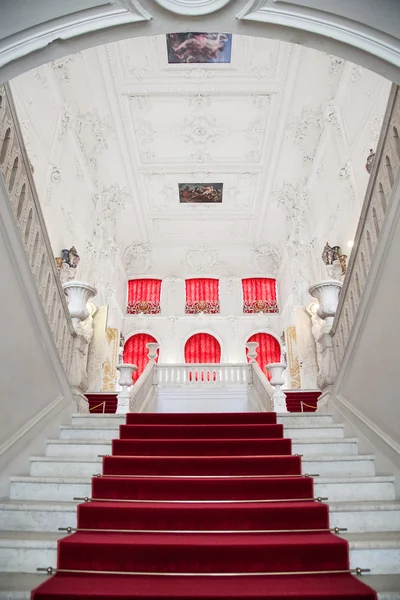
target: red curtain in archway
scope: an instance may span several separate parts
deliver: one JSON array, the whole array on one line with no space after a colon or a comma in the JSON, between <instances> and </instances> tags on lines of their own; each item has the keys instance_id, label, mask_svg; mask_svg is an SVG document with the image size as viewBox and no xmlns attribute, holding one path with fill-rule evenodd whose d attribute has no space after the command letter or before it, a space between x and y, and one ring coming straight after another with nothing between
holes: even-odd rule
<instances>
[{"instance_id":1,"label":"red curtain in archway","mask_svg":"<svg viewBox=\"0 0 400 600\"><path fill-rule=\"evenodd\" d=\"M218 340L212 335L205 333L198 333L188 339L185 345L185 363L220 363L221 355L221 349Z\"/></svg>"},{"instance_id":2,"label":"red curtain in archway","mask_svg":"<svg viewBox=\"0 0 400 600\"><path fill-rule=\"evenodd\" d=\"M258 355L256 360L260 367L270 380L272 376L266 371L265 366L270 363L276 362L280 362L281 352L280 345L276 338L266 333L258 333L251 336L248 340L248 342L258 342L257 350ZM247 355L247 348L246 350L246 357Z\"/></svg>"},{"instance_id":3,"label":"red curtain in archway","mask_svg":"<svg viewBox=\"0 0 400 600\"><path fill-rule=\"evenodd\" d=\"M128 340L127 340L124 347L123 360L124 363L128 363L136 365L138 369L132 376L133 382L135 383L146 367L149 361L148 356L148 350L145 344L153 342L157 343L157 340L153 336L143 333L132 335ZM158 352L157 354L156 362L158 362Z\"/></svg>"}]
</instances>

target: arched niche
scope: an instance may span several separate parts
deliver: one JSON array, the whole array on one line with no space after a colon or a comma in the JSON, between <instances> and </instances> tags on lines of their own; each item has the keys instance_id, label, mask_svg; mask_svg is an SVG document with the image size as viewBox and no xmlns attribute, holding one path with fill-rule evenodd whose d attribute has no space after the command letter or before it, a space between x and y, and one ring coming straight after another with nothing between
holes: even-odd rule
<instances>
[{"instance_id":1,"label":"arched niche","mask_svg":"<svg viewBox=\"0 0 400 600\"><path fill-rule=\"evenodd\" d=\"M121 0L105 3L99 0L90 3L84 0L78 13L64 0L52 0L51 4L44 1L36 2L34 22L30 11L20 11L18 3L9 2L3 11L3 21L11 23L0 43L0 82L5 81L37 66L87 48L131 37L183 31L221 31L277 39L312 48L344 58L374 71L387 78L400 83L400 49L399 32L396 27L399 7L390 0L366 3L365 0L318 5L311 0L304 0L301 4L282 2L278 3L243 0L204 0L193 5L193 0L140 0L134 3Z\"/></svg>"},{"instance_id":2,"label":"arched niche","mask_svg":"<svg viewBox=\"0 0 400 600\"><path fill-rule=\"evenodd\" d=\"M135 333L126 340L123 353L123 362L136 365L138 369L132 376L134 384L143 372L149 361L148 356L148 350L146 346L147 343L158 343L158 340L152 335L148 333ZM156 363L159 358L159 353L157 353Z\"/></svg>"},{"instance_id":3,"label":"arched niche","mask_svg":"<svg viewBox=\"0 0 400 600\"><path fill-rule=\"evenodd\" d=\"M268 363L280 362L281 354L281 347L277 338L269 333L263 331L252 334L246 341L246 343L251 342L256 342L259 344L257 348L257 356L256 360L263 372L267 375L268 379L271 379L271 375L267 371L265 367ZM246 359L249 360L247 356L247 348L246 351Z\"/></svg>"},{"instance_id":4,"label":"arched niche","mask_svg":"<svg viewBox=\"0 0 400 600\"><path fill-rule=\"evenodd\" d=\"M217 338L212 334L204 332L199 332L192 335L186 340L184 348L184 357L185 363L191 364L192 363L202 363L207 364L211 363L216 364L221 362L221 346Z\"/></svg>"}]
</instances>

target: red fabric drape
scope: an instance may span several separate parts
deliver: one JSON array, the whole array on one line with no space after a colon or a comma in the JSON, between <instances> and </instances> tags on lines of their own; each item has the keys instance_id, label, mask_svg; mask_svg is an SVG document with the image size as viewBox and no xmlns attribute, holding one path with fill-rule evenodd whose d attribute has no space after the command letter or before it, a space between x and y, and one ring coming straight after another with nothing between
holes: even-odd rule
<instances>
[{"instance_id":1,"label":"red fabric drape","mask_svg":"<svg viewBox=\"0 0 400 600\"><path fill-rule=\"evenodd\" d=\"M126 342L124 347L123 360L124 363L128 363L136 365L138 369L132 376L134 384L144 370L149 360L147 356L148 354L148 349L146 348L146 344L152 342L158 342L152 335L142 333L140 334L136 334L130 337ZM156 362L158 362L158 353L157 355Z\"/></svg>"},{"instance_id":2,"label":"red fabric drape","mask_svg":"<svg viewBox=\"0 0 400 600\"><path fill-rule=\"evenodd\" d=\"M219 279L202 278L186 279L186 299L185 312L188 314L196 314L201 312L214 314L219 312Z\"/></svg>"},{"instance_id":3,"label":"red fabric drape","mask_svg":"<svg viewBox=\"0 0 400 600\"><path fill-rule=\"evenodd\" d=\"M221 355L221 350L220 345L217 339L211 335L206 333L198 333L188 339L185 345L185 363L220 363Z\"/></svg>"},{"instance_id":4,"label":"red fabric drape","mask_svg":"<svg viewBox=\"0 0 400 600\"><path fill-rule=\"evenodd\" d=\"M259 312L274 313L278 312L276 293L276 279L260 278L248 278L242 280L243 300L243 311L246 313L252 313Z\"/></svg>"},{"instance_id":5,"label":"red fabric drape","mask_svg":"<svg viewBox=\"0 0 400 600\"><path fill-rule=\"evenodd\" d=\"M155 314L160 313L161 279L135 279L128 281L128 293L127 314L134 314L143 313L148 314Z\"/></svg>"},{"instance_id":6,"label":"red fabric drape","mask_svg":"<svg viewBox=\"0 0 400 600\"><path fill-rule=\"evenodd\" d=\"M256 360L260 367L270 380L272 376L266 371L265 366L270 363L279 362L281 357L281 351L279 342L272 336L266 333L258 333L251 336L248 340L248 342L258 342L258 346L256 350L258 354ZM246 350L246 356L247 354L247 348Z\"/></svg>"}]
</instances>

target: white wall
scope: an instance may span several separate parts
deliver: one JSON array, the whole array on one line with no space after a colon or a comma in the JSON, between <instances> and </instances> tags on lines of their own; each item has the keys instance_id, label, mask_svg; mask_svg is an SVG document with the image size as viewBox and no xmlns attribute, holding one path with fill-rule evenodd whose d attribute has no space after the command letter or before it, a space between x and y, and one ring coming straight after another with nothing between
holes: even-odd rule
<instances>
[{"instance_id":1,"label":"white wall","mask_svg":"<svg viewBox=\"0 0 400 600\"><path fill-rule=\"evenodd\" d=\"M56 426L73 410L73 403L69 388L35 285L11 210L11 206L0 174L0 255L2 259L0 294L0 313L2 319L0 353L0 495L6 495L9 475L26 472L29 467L28 455L43 452L46 436L56 431Z\"/></svg>"},{"instance_id":2,"label":"white wall","mask_svg":"<svg viewBox=\"0 0 400 600\"><path fill-rule=\"evenodd\" d=\"M365 444L370 443L400 471L400 405L399 382L399 348L400 330L399 309L400 287L399 265L400 253L400 178L398 178L394 196L389 207L358 312L344 356L335 387L336 407L361 434Z\"/></svg>"}]
</instances>

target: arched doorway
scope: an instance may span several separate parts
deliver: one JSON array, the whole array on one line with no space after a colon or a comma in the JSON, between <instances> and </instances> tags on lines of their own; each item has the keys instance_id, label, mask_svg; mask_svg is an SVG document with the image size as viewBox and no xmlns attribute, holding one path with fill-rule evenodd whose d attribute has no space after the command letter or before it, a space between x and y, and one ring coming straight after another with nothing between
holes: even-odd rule
<instances>
[{"instance_id":1,"label":"arched doorway","mask_svg":"<svg viewBox=\"0 0 400 600\"><path fill-rule=\"evenodd\" d=\"M124 347L123 360L124 363L128 363L136 365L138 369L132 376L134 384L143 372L149 361L148 356L148 350L146 346L147 343L157 343L157 340L152 335L144 333L139 333L131 336L126 342ZM159 357L157 352L156 363Z\"/></svg>"},{"instance_id":2,"label":"arched doorway","mask_svg":"<svg viewBox=\"0 0 400 600\"><path fill-rule=\"evenodd\" d=\"M190 337L186 342L184 351L185 361L187 363L220 363L221 359L221 348L217 339L209 333L197 333Z\"/></svg>"},{"instance_id":3,"label":"arched doorway","mask_svg":"<svg viewBox=\"0 0 400 600\"><path fill-rule=\"evenodd\" d=\"M257 356L256 360L263 372L267 375L268 379L272 378L265 368L267 364L280 361L281 353L280 345L277 339L273 336L267 333L260 332L253 335L246 342L256 342L259 344L257 348ZM246 353L247 360L249 360L247 356L247 348Z\"/></svg>"}]
</instances>

